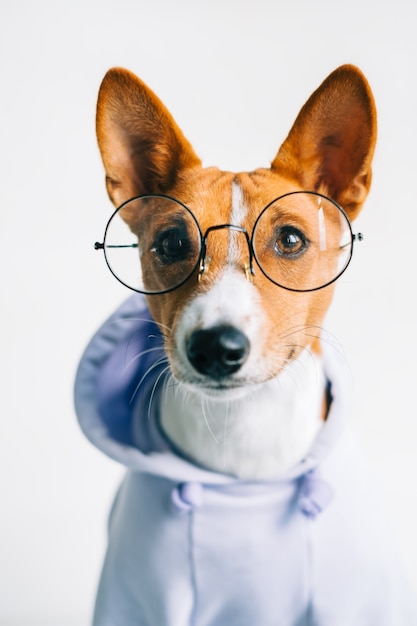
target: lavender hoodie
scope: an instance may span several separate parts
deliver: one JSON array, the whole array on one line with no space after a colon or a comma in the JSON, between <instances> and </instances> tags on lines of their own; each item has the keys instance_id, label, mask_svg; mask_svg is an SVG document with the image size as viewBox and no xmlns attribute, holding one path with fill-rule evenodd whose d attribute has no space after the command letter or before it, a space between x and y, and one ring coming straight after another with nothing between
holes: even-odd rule
<instances>
[{"instance_id":1,"label":"lavender hoodie","mask_svg":"<svg viewBox=\"0 0 417 626\"><path fill-rule=\"evenodd\" d=\"M158 397L166 364L161 337L142 296L136 295L125 302L93 337L79 364L75 386L75 405L80 425L88 439L106 454L128 468L110 513L108 547L96 600L93 626L417 626L411 594L397 561L392 534L387 527L373 480L351 434L348 421L351 394L349 373L335 349L324 357L332 398L331 411L308 456L279 480L249 482L209 471L178 455L158 430Z\"/></svg>"}]
</instances>

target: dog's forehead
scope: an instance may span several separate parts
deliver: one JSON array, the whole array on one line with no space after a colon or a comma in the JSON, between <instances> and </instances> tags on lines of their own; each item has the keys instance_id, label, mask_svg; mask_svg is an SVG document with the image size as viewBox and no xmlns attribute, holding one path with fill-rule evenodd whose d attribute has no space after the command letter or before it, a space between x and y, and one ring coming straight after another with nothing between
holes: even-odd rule
<instances>
[{"instance_id":1,"label":"dog's forehead","mask_svg":"<svg viewBox=\"0 0 417 626\"><path fill-rule=\"evenodd\" d=\"M177 189L177 197L189 207L197 218L203 231L210 226L228 223L236 225L251 227L261 211L273 200L281 195L298 189L297 185L268 169L260 169L249 172L242 172L238 173L223 171L213 168L209 168L188 173L187 178L179 182Z\"/></svg>"}]
</instances>

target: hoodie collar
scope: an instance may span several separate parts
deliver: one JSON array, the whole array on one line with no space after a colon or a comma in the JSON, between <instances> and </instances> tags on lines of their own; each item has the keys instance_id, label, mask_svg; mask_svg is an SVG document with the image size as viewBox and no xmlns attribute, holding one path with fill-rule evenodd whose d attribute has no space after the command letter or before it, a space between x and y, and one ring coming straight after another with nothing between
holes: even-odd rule
<instances>
[{"instance_id":1,"label":"hoodie collar","mask_svg":"<svg viewBox=\"0 0 417 626\"><path fill-rule=\"evenodd\" d=\"M75 385L75 408L81 428L89 440L99 449L111 458L131 469L138 470L177 481L220 485L249 483L230 476L200 468L169 449L155 427L156 394L161 387L158 383L166 370L167 364L161 335L147 308L145 298L138 293L127 300L103 325L93 337L83 355L77 371ZM344 359L336 348L325 344L323 360L332 400L329 414L307 457L278 479L261 482L274 483L297 479L312 472L331 451L339 437L350 413L351 386L351 376ZM139 430L137 421L134 433L134 417L139 411L140 417Z\"/></svg>"}]
</instances>

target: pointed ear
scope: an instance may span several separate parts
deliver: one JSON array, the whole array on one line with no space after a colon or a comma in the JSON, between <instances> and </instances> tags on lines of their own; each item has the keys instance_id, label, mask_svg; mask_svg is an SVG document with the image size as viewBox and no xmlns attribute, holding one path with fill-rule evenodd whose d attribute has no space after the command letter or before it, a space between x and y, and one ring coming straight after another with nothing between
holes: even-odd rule
<instances>
[{"instance_id":1,"label":"pointed ear","mask_svg":"<svg viewBox=\"0 0 417 626\"><path fill-rule=\"evenodd\" d=\"M110 198L116 206L137 195L145 193L166 193L172 187L179 172L186 169L201 164L199 159L166 108L151 90L135 75L121 68L113 68L105 75L98 95L96 126L98 142L106 174L106 185Z\"/></svg>"},{"instance_id":2,"label":"pointed ear","mask_svg":"<svg viewBox=\"0 0 417 626\"><path fill-rule=\"evenodd\" d=\"M376 110L371 90L363 74L355 66L345 65L335 70L312 95L301 110L287 138L272 163L272 168L296 180L305 190L321 191L340 203L352 219L357 215L368 193L372 177L371 164L376 138Z\"/></svg>"}]
</instances>

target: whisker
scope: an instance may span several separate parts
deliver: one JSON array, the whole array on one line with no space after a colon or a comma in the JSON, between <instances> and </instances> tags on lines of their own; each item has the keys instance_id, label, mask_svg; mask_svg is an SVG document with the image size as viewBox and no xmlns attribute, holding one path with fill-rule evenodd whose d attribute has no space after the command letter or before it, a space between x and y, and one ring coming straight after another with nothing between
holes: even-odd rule
<instances>
[{"instance_id":1,"label":"whisker","mask_svg":"<svg viewBox=\"0 0 417 626\"><path fill-rule=\"evenodd\" d=\"M148 368L141 378L134 391L132 395L130 400L130 404L132 404L138 392L140 387L147 376L155 369L161 366L164 362L168 364L168 360L165 356L160 359L159 359ZM169 365L168 365L166 369L169 369Z\"/></svg>"},{"instance_id":2,"label":"whisker","mask_svg":"<svg viewBox=\"0 0 417 626\"><path fill-rule=\"evenodd\" d=\"M295 334L302 333L314 327L315 326L307 325L299 325L290 328L278 334L279 339L280 338L285 339L294 335Z\"/></svg>"},{"instance_id":3,"label":"whisker","mask_svg":"<svg viewBox=\"0 0 417 626\"><path fill-rule=\"evenodd\" d=\"M141 351L134 356L127 362L125 364L123 371L126 371L132 364L143 356L152 352L158 352L163 351L163 347L161 346L156 346L158 347L154 347L146 349L142 351Z\"/></svg>"},{"instance_id":4,"label":"whisker","mask_svg":"<svg viewBox=\"0 0 417 626\"><path fill-rule=\"evenodd\" d=\"M162 326L164 328L169 332L173 331L171 330L173 329L168 326L160 322L157 322L153 319L149 317L144 317L131 316L124 318L129 321L133 321L144 322L153 324L159 328Z\"/></svg>"},{"instance_id":5,"label":"whisker","mask_svg":"<svg viewBox=\"0 0 417 626\"><path fill-rule=\"evenodd\" d=\"M289 359L288 358L287 363L288 368L287 370L288 374L294 374L293 380L296 385L303 383L303 374L306 373L307 369L306 365L299 360ZM316 383L318 380L318 373L317 364L311 351L308 347L298 346L294 347L302 348L308 355L311 361L314 366L316 375Z\"/></svg>"},{"instance_id":6,"label":"whisker","mask_svg":"<svg viewBox=\"0 0 417 626\"><path fill-rule=\"evenodd\" d=\"M156 339L163 339L168 337L172 335L172 328L165 324L161 322L157 322L151 318L147 317L142 317L131 316L124 319L129 322L143 322L146 324L154 324L158 332L154 333L156 334L149 333L148 337ZM132 341L136 334L143 332L142 329L137 329L132 335L131 339ZM113 322L116 323L117 319Z\"/></svg>"},{"instance_id":7,"label":"whisker","mask_svg":"<svg viewBox=\"0 0 417 626\"><path fill-rule=\"evenodd\" d=\"M175 393L178 394L178 390L180 385L179 380L178 382L172 374L167 378L167 379L165 384L166 388L173 388L175 389Z\"/></svg>"},{"instance_id":8,"label":"whisker","mask_svg":"<svg viewBox=\"0 0 417 626\"><path fill-rule=\"evenodd\" d=\"M155 381L152 387L151 393L148 406L148 421L150 421L151 417L151 408L155 393L158 385L161 379L161 377L165 375L168 370L169 372L169 366L167 366L160 372Z\"/></svg>"},{"instance_id":9,"label":"whisker","mask_svg":"<svg viewBox=\"0 0 417 626\"><path fill-rule=\"evenodd\" d=\"M320 339L327 344L332 347L336 348L336 344L339 348L343 348L342 347L336 336L327 329L322 326L318 325L308 324L310 325L302 325L293 327L289 329L284 333L280 333L278 336L284 339L298 333L302 333L306 336L315 339ZM307 332L309 331L316 331L314 332Z\"/></svg>"},{"instance_id":10,"label":"whisker","mask_svg":"<svg viewBox=\"0 0 417 626\"><path fill-rule=\"evenodd\" d=\"M208 405L208 400L204 399L201 404L201 407L204 420L208 430L211 436L217 445L219 444L219 441L215 435L210 425L206 412L205 407L206 409L205 405Z\"/></svg>"},{"instance_id":11,"label":"whisker","mask_svg":"<svg viewBox=\"0 0 417 626\"><path fill-rule=\"evenodd\" d=\"M228 423L230 412L230 403L228 402L227 401L226 408L224 425L223 436L223 466L226 467L227 453L227 437Z\"/></svg>"}]
</instances>

